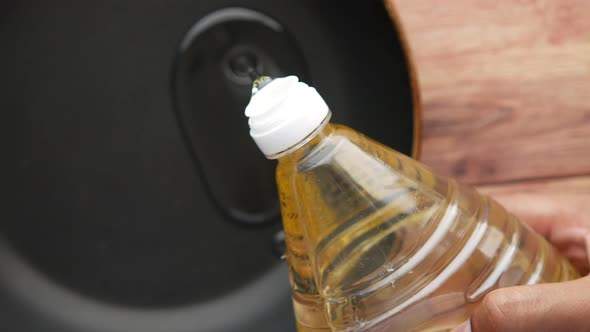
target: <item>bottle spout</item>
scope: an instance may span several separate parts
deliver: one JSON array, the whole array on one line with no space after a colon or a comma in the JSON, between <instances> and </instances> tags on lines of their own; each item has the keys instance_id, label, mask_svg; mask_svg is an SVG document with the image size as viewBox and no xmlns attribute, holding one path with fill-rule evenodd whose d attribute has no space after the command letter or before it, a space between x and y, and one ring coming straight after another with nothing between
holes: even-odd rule
<instances>
[{"instance_id":1,"label":"bottle spout","mask_svg":"<svg viewBox=\"0 0 590 332\"><path fill-rule=\"evenodd\" d=\"M269 76L261 75L257 75L253 82L252 89L252 96L253 96L272 81L273 79Z\"/></svg>"},{"instance_id":2,"label":"bottle spout","mask_svg":"<svg viewBox=\"0 0 590 332\"><path fill-rule=\"evenodd\" d=\"M254 81L252 89L252 97L245 110L245 114L249 119L250 135L264 154L269 158L274 159L279 153L284 152L308 138L323 122L329 114L328 106L323 99L315 89L302 82L295 76L280 77L273 79L268 76L260 76Z\"/></svg>"}]
</instances>

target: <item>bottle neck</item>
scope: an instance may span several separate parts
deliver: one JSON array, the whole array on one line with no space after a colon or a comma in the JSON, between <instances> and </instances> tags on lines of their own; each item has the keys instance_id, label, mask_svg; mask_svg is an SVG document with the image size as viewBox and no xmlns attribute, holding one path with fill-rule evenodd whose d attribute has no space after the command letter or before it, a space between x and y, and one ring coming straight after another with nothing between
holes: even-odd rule
<instances>
[{"instance_id":1,"label":"bottle neck","mask_svg":"<svg viewBox=\"0 0 590 332\"><path fill-rule=\"evenodd\" d=\"M276 154L267 156L268 159L277 159L279 162L284 161L289 161L298 160L302 158L313 149L316 145L333 132L334 128L330 123L331 113L329 111L324 120L314 129L315 130L299 142L291 147L283 151Z\"/></svg>"}]
</instances>

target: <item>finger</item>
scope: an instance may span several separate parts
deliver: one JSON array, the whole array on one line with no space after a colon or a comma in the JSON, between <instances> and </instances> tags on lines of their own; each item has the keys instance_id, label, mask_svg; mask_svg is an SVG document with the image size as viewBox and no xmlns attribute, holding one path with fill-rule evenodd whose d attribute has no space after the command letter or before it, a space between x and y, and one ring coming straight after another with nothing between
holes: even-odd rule
<instances>
[{"instance_id":1,"label":"finger","mask_svg":"<svg viewBox=\"0 0 590 332\"><path fill-rule=\"evenodd\" d=\"M561 251L562 254L572 265L580 274L582 276L587 275L590 271L590 265L587 250L579 247L570 247Z\"/></svg>"},{"instance_id":2,"label":"finger","mask_svg":"<svg viewBox=\"0 0 590 332\"><path fill-rule=\"evenodd\" d=\"M561 228L556 228L552 230L551 234L549 234L548 240L555 246L559 248L563 248L575 245L581 248L585 249L586 245L586 238L590 233L590 228L572 227L563 227Z\"/></svg>"},{"instance_id":3,"label":"finger","mask_svg":"<svg viewBox=\"0 0 590 332\"><path fill-rule=\"evenodd\" d=\"M553 224L558 222L559 219L554 217L555 210L559 210L559 207L554 206L553 202L547 202L546 199L534 196L515 194L497 197L496 198L506 209L518 217L537 232L544 236L548 235L553 227Z\"/></svg>"},{"instance_id":4,"label":"finger","mask_svg":"<svg viewBox=\"0 0 590 332\"><path fill-rule=\"evenodd\" d=\"M539 331L590 331L589 319L590 315L590 308L588 304L590 300L590 276L577 280L560 283L504 288L493 291L486 295L483 301L475 310L471 317L471 329L475 332L505 331L510 332Z\"/></svg>"},{"instance_id":5,"label":"finger","mask_svg":"<svg viewBox=\"0 0 590 332\"><path fill-rule=\"evenodd\" d=\"M586 229L577 227L554 228L548 239L572 264L582 275L586 275L590 269L590 229Z\"/></svg>"},{"instance_id":6,"label":"finger","mask_svg":"<svg viewBox=\"0 0 590 332\"><path fill-rule=\"evenodd\" d=\"M509 211L514 214L527 224L537 232L546 237L555 229L574 227L581 228L590 229L590 220L586 220L587 218L584 208L587 203L575 200L564 201L559 197L548 197L541 195L521 193L509 193L505 194L499 193L493 196Z\"/></svg>"}]
</instances>

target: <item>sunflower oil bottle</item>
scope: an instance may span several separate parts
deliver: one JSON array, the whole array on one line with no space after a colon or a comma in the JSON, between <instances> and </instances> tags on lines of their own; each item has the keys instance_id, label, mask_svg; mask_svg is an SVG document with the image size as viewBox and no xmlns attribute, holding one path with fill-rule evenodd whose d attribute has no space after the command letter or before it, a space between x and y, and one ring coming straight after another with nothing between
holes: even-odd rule
<instances>
[{"instance_id":1,"label":"sunflower oil bottle","mask_svg":"<svg viewBox=\"0 0 590 332\"><path fill-rule=\"evenodd\" d=\"M576 271L548 243L493 200L453 180L434 175L427 167L347 127L330 123L330 110L316 90L292 76L275 79L263 78L254 83L253 96L246 110L253 139L268 158L278 160L276 177L280 198L294 308L299 331L438 331L451 329L466 320L485 294L496 288L516 285L564 281L577 277Z\"/></svg>"}]
</instances>

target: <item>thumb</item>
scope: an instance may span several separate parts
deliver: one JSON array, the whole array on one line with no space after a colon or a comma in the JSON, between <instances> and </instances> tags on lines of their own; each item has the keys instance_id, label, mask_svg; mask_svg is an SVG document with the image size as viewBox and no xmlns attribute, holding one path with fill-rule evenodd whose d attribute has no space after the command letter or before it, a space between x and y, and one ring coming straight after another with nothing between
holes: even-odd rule
<instances>
[{"instance_id":1,"label":"thumb","mask_svg":"<svg viewBox=\"0 0 590 332\"><path fill-rule=\"evenodd\" d=\"M590 276L577 280L559 283L503 288L495 290L487 294L481 304L476 308L471 317L471 328L473 332L505 331L510 332L539 331L590 331L590 280Z\"/></svg>"}]
</instances>

